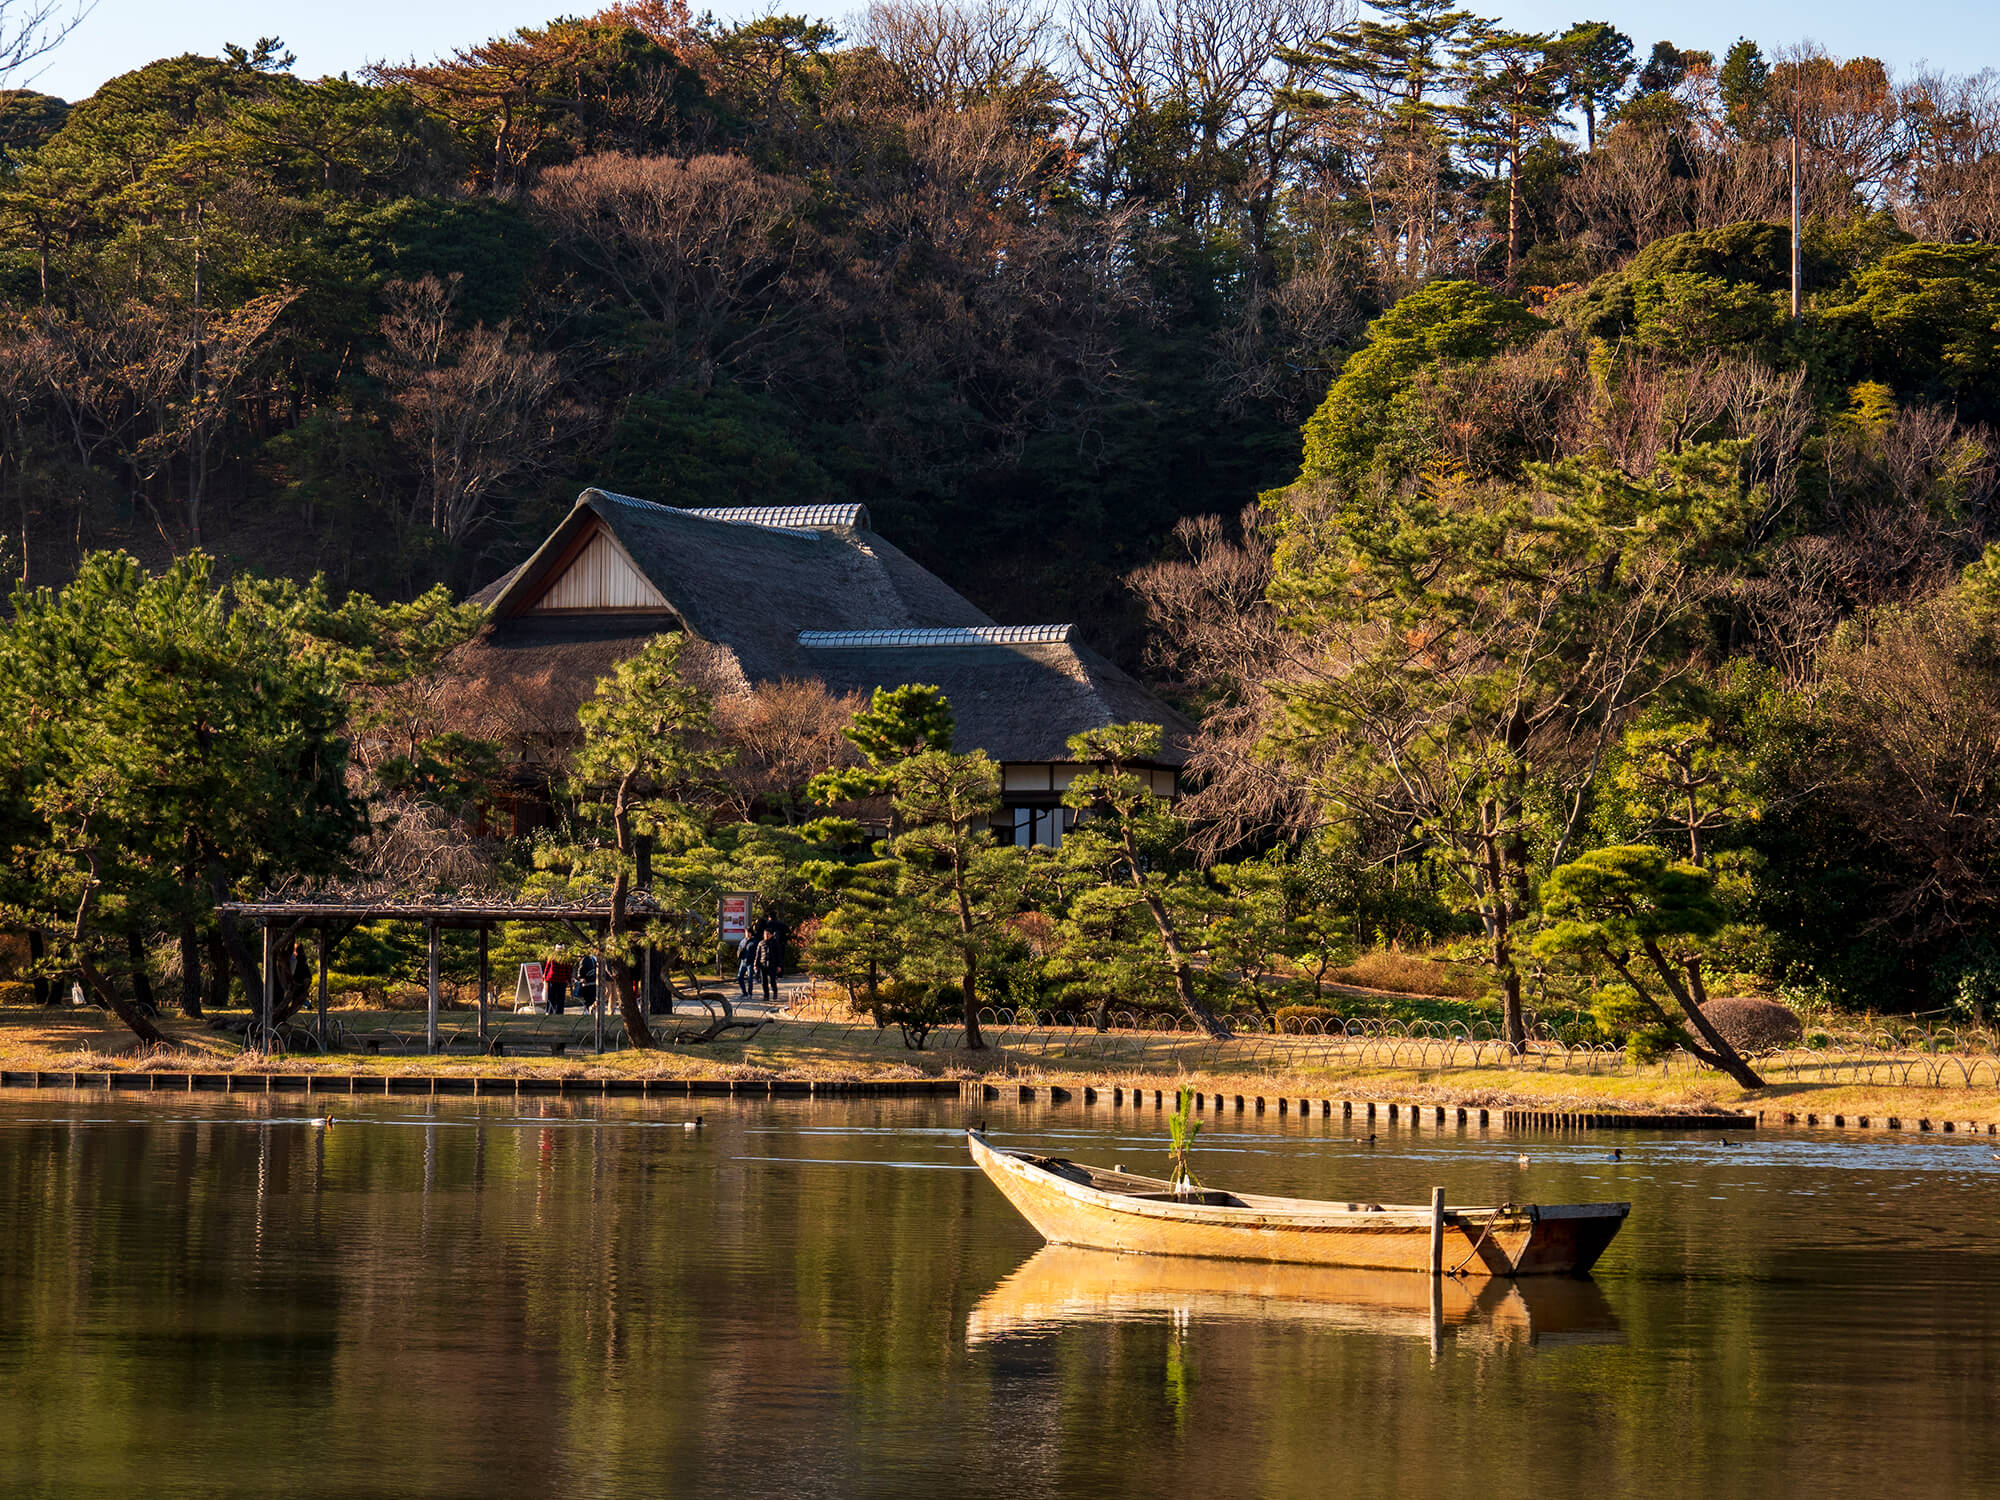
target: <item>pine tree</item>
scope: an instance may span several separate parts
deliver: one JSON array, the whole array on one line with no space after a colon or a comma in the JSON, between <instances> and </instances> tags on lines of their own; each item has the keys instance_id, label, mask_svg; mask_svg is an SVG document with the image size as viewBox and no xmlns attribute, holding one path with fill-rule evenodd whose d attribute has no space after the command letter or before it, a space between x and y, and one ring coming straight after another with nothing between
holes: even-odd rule
<instances>
[{"instance_id":1,"label":"pine tree","mask_svg":"<svg viewBox=\"0 0 2000 1500\"><path fill-rule=\"evenodd\" d=\"M146 1041L161 1039L145 1012L144 969L135 952L151 934L206 915L210 904L248 895L284 877L327 875L341 868L363 827L362 809L346 785L345 709L337 680L323 659L299 650L282 592L246 582L217 589L206 555L188 554L154 577L120 553L91 555L66 589L16 592L13 621L0 640L0 712L11 726L4 772L14 823L4 903L22 924L61 932L59 959L79 973L88 992ZM225 916L218 928L248 995L261 993L262 972Z\"/></svg>"},{"instance_id":2,"label":"pine tree","mask_svg":"<svg viewBox=\"0 0 2000 1500\"><path fill-rule=\"evenodd\" d=\"M1168 800L1155 794L1150 777L1135 768L1158 759L1162 731L1158 725L1134 723L1087 731L1069 739L1070 758L1093 768L1078 774L1063 795L1063 803L1079 813L1078 825L1062 840L1061 857L1066 866L1089 869L1103 885L1107 903L1117 888L1131 905L1143 909L1154 925L1179 1009L1211 1036L1228 1036L1228 1028L1199 995L1185 921L1175 899L1168 864L1187 832Z\"/></svg>"},{"instance_id":3,"label":"pine tree","mask_svg":"<svg viewBox=\"0 0 2000 1500\"><path fill-rule=\"evenodd\" d=\"M1521 250L1521 208L1520 174L1524 156L1537 140L1546 138L1557 122L1566 59L1547 36L1490 29L1482 24L1469 33L1462 52L1469 80L1463 114L1470 143L1490 142L1497 164L1504 166L1507 178L1506 273L1511 278Z\"/></svg>"},{"instance_id":4,"label":"pine tree","mask_svg":"<svg viewBox=\"0 0 2000 1500\"><path fill-rule=\"evenodd\" d=\"M1635 69L1631 39L1606 21L1587 21L1574 24L1554 41L1561 63L1563 103L1584 114L1586 150L1594 152L1598 119L1614 111Z\"/></svg>"},{"instance_id":5,"label":"pine tree","mask_svg":"<svg viewBox=\"0 0 2000 1500\"><path fill-rule=\"evenodd\" d=\"M712 729L712 705L706 693L681 673L681 637L662 634L616 668L578 712L585 736L571 774L586 809L610 820L615 858L606 945L604 981L615 985L629 1042L640 1049L655 1045L641 1005L634 967L626 951L631 884L642 837L684 847L696 842L701 818L693 794L719 770L724 754L704 747Z\"/></svg>"},{"instance_id":6,"label":"pine tree","mask_svg":"<svg viewBox=\"0 0 2000 1500\"><path fill-rule=\"evenodd\" d=\"M1322 39L1284 54L1307 82L1289 96L1295 108L1317 112L1338 123L1337 134L1367 163L1361 173L1371 226L1391 269L1404 281L1417 282L1440 269L1443 205L1457 187L1451 152L1456 141L1455 114L1465 81L1462 52L1478 18L1441 0L1382 0L1369 6L1375 15L1355 21Z\"/></svg>"},{"instance_id":7,"label":"pine tree","mask_svg":"<svg viewBox=\"0 0 2000 1500\"><path fill-rule=\"evenodd\" d=\"M958 970L967 1048L983 1048L978 1019L979 959L990 929L1016 909L1023 866L1022 853L1011 845L995 845L991 822L1000 810L1000 769L982 752L957 756L941 750L924 750L898 763L893 772L893 803L905 830L890 845L902 864L902 888L915 913L913 940L950 955Z\"/></svg>"},{"instance_id":8,"label":"pine tree","mask_svg":"<svg viewBox=\"0 0 2000 1500\"><path fill-rule=\"evenodd\" d=\"M1512 1046L1526 1042L1518 958L1521 926L1533 909L1537 855L1559 860L1581 831L1596 773L1625 716L1681 669L1749 513L1737 447L1717 444L1666 458L1645 482L1581 461L1534 467L1522 488L1478 488L1453 475L1431 474L1414 490L1364 494L1331 507L1310 482L1266 502L1281 533L1271 594L1320 659L1288 696L1282 735L1317 755L1316 791L1333 816L1411 829L1409 853L1441 859L1483 927Z\"/></svg>"}]
</instances>

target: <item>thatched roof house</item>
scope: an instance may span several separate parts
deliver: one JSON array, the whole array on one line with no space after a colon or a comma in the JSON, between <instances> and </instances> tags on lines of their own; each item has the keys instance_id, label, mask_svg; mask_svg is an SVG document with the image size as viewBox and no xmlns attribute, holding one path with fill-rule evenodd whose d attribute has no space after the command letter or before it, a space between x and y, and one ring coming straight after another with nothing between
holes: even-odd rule
<instances>
[{"instance_id":1,"label":"thatched roof house","mask_svg":"<svg viewBox=\"0 0 2000 1500\"><path fill-rule=\"evenodd\" d=\"M458 657L451 690L469 729L520 746L562 747L575 737L577 708L618 661L664 631L682 631L698 666L717 692L746 691L763 682L815 679L837 694L919 682L941 687L956 714L958 750L982 749L1002 764L1010 822L1023 843L1059 837L1059 795L1073 773L1065 741L1080 730L1133 721L1160 723L1167 731L1155 788L1171 796L1191 727L1124 672L1083 645L1070 625L1001 626L870 529L869 513L859 505L683 510L591 488L528 560L475 596L490 612L487 628Z\"/></svg>"}]
</instances>

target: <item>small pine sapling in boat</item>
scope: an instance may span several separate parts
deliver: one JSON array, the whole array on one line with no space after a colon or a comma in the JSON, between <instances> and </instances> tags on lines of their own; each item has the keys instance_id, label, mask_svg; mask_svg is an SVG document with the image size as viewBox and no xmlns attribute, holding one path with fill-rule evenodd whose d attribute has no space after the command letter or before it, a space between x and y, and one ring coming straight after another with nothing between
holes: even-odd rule
<instances>
[{"instance_id":1,"label":"small pine sapling in boat","mask_svg":"<svg viewBox=\"0 0 2000 1500\"><path fill-rule=\"evenodd\" d=\"M1189 1159L1192 1146L1202 1127L1194 1112L1192 1095L1186 1088L1177 1091L1176 1107L1168 1119L1170 1142L1170 1179L1177 1194L1200 1186L1191 1170Z\"/></svg>"}]
</instances>

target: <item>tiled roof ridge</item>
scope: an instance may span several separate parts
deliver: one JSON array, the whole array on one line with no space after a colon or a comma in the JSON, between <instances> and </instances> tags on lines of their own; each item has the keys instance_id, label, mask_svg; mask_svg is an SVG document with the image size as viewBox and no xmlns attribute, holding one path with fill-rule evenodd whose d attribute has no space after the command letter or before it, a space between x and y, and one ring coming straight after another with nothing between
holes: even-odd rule
<instances>
[{"instance_id":1,"label":"tiled roof ridge","mask_svg":"<svg viewBox=\"0 0 2000 1500\"><path fill-rule=\"evenodd\" d=\"M771 520L749 519L750 512L765 516L775 515L780 508L741 508L737 510L695 509L676 507L638 497L598 489L594 492L601 498L642 511L730 524L754 526L758 530L768 531L806 540L818 540L822 532L809 527L778 524Z\"/></svg>"},{"instance_id":2,"label":"tiled roof ridge","mask_svg":"<svg viewBox=\"0 0 2000 1500\"><path fill-rule=\"evenodd\" d=\"M707 519L777 529L813 532L830 528L865 530L871 529L871 518L865 505L857 503L775 506L713 507L688 509L686 513Z\"/></svg>"},{"instance_id":3,"label":"tiled roof ridge","mask_svg":"<svg viewBox=\"0 0 2000 1500\"><path fill-rule=\"evenodd\" d=\"M1073 623L1015 626L972 626L831 630L800 630L796 642L804 649L829 649L899 647L933 647L1042 644L1069 644L1073 638Z\"/></svg>"}]
</instances>

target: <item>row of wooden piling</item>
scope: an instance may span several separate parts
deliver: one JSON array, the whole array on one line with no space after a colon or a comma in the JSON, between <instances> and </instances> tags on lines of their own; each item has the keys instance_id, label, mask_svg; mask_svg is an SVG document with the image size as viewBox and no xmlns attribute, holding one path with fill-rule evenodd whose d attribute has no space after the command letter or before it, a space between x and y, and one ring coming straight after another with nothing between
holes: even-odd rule
<instances>
[{"instance_id":1,"label":"row of wooden piling","mask_svg":"<svg viewBox=\"0 0 2000 1500\"><path fill-rule=\"evenodd\" d=\"M1311 1116L1387 1121L1420 1129L1428 1113L1433 1124L1490 1125L1489 1109L1466 1106L1425 1105L1218 1093L1193 1092L1192 1107L1198 1112ZM985 1099L998 1100L1013 1092L1021 1102L1073 1103L1079 1096L1086 1105L1162 1109L1177 1106L1177 1091L1116 1086L1106 1090L1088 1086L1077 1089L1054 1085L998 1085L989 1083L968 1085L980 1088Z\"/></svg>"},{"instance_id":2,"label":"row of wooden piling","mask_svg":"<svg viewBox=\"0 0 2000 1500\"><path fill-rule=\"evenodd\" d=\"M939 1079L863 1080L745 1080L424 1073L336 1073L22 1070L0 1072L0 1086L129 1092L457 1095L484 1096L543 1095L666 1097L956 1097L997 1100L1013 1095L1021 1102L1072 1103L1159 1110L1175 1106L1177 1091L1119 1086L1107 1088ZM1191 1096L1195 1110L1202 1112L1354 1119L1418 1129L1451 1125L1487 1127L1496 1122L1508 1130L1574 1131L1604 1129L1756 1129L1762 1124L1967 1134L1982 1134L1979 1122L1793 1111L1688 1114L1555 1111L1339 1100L1197 1091ZM1987 1123L1983 1134L2000 1136L2000 1126Z\"/></svg>"},{"instance_id":3,"label":"row of wooden piling","mask_svg":"<svg viewBox=\"0 0 2000 1500\"><path fill-rule=\"evenodd\" d=\"M1957 1122L1949 1119L1935 1122L1927 1117L1906 1122L1903 1117L1813 1113L1781 1112L1782 1124L1815 1128L1822 1127L1901 1130L1909 1128L1921 1133L1936 1131L1943 1134L2000 1135L2000 1126L1989 1122L1983 1126L1975 1121ZM1765 1112L1759 1110L1758 1118L1763 1120Z\"/></svg>"},{"instance_id":4,"label":"row of wooden piling","mask_svg":"<svg viewBox=\"0 0 2000 1500\"><path fill-rule=\"evenodd\" d=\"M461 1095L480 1096L545 1095L667 1097L721 1096L749 1098L783 1096L822 1098L960 1096L961 1086L956 1080L763 1080L644 1078L440 1073L330 1073L22 1070L0 1072L0 1087L47 1088L117 1092L200 1092L327 1095Z\"/></svg>"}]
</instances>

